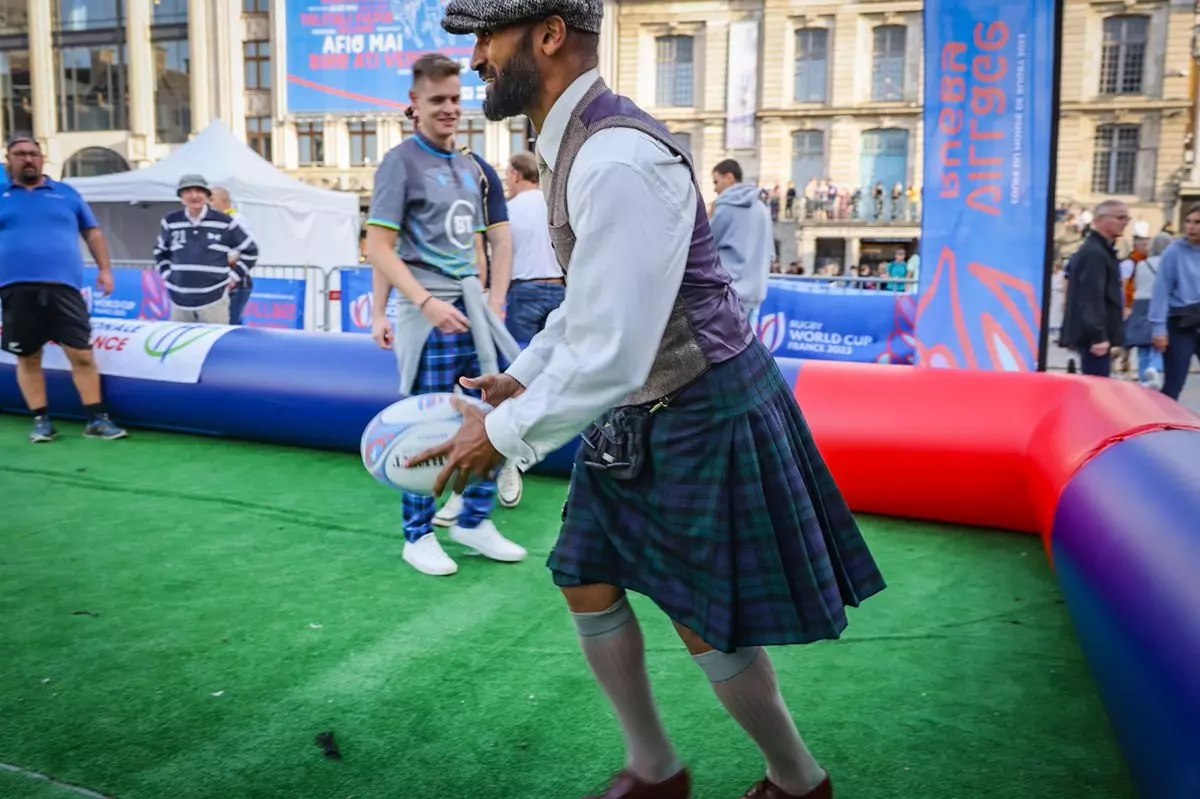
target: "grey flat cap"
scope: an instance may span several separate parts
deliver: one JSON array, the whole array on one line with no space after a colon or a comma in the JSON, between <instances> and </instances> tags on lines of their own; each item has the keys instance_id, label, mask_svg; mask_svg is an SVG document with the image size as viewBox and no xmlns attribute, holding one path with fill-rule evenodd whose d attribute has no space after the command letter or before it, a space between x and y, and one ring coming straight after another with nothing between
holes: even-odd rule
<instances>
[{"instance_id":1,"label":"grey flat cap","mask_svg":"<svg viewBox=\"0 0 1200 799\"><path fill-rule=\"evenodd\" d=\"M458 35L471 34L484 30L497 28L529 20L541 19L555 15L561 16L568 26L587 33L600 34L603 15L603 0L449 0L441 25L447 32Z\"/></svg>"},{"instance_id":2,"label":"grey flat cap","mask_svg":"<svg viewBox=\"0 0 1200 799\"><path fill-rule=\"evenodd\" d=\"M211 196L211 191L207 181L204 176L192 173L183 175L180 179L177 186L177 194L189 188L197 188L203 190Z\"/></svg>"}]
</instances>

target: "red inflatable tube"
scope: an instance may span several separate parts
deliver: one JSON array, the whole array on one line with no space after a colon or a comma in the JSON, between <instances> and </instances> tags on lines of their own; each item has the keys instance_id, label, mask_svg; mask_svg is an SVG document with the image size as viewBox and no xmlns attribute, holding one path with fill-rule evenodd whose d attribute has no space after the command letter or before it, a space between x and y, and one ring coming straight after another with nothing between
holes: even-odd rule
<instances>
[{"instance_id":1,"label":"red inflatable tube","mask_svg":"<svg viewBox=\"0 0 1200 799\"><path fill-rule=\"evenodd\" d=\"M812 361L801 364L794 394L842 491L854 511L1011 530L1042 535L1047 546L1060 493L1078 469L1110 444L1150 430L1169 428L1200 429L1200 417L1162 395L1123 381L1068 375L924 369Z\"/></svg>"}]
</instances>

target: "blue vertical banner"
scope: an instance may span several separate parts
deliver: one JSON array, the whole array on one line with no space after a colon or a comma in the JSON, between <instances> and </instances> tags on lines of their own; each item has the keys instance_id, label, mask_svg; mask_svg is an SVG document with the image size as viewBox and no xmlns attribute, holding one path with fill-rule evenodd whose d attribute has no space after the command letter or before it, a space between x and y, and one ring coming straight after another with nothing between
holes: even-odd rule
<instances>
[{"instance_id":1,"label":"blue vertical banner","mask_svg":"<svg viewBox=\"0 0 1200 799\"><path fill-rule=\"evenodd\" d=\"M1053 195L1058 0L927 0L924 11L925 45L924 165L920 297L916 313L917 364L930 367L1022 371L1037 369L1050 228L1048 222Z\"/></svg>"}]
</instances>

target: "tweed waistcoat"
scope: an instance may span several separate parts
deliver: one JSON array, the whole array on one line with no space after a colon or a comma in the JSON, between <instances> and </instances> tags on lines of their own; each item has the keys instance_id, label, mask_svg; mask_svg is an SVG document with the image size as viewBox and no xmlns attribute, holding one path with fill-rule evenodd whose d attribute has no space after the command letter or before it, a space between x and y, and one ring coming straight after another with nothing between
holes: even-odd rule
<instances>
[{"instance_id":1,"label":"tweed waistcoat","mask_svg":"<svg viewBox=\"0 0 1200 799\"><path fill-rule=\"evenodd\" d=\"M644 386L620 404L625 405L643 404L665 398L702 375L712 365L721 363L742 352L754 337L743 308L731 285L731 278L722 267L690 156L682 150L665 127L626 98L613 93L600 78L581 99L568 120L547 190L550 235L556 256L569 281L568 265L576 242L567 205L567 183L573 162L586 140L598 131L615 127L632 128L651 136L685 161L696 189L696 212L692 239L681 284L650 373ZM596 198L600 201L619 201L619 198ZM646 268L660 268L649 263Z\"/></svg>"}]
</instances>

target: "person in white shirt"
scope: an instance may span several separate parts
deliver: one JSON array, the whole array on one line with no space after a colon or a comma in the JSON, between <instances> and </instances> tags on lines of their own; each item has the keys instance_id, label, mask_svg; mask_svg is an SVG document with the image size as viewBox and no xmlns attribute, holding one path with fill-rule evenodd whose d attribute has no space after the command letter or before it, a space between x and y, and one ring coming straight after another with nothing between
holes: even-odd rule
<instances>
[{"instance_id":1,"label":"person in white shirt","mask_svg":"<svg viewBox=\"0 0 1200 799\"><path fill-rule=\"evenodd\" d=\"M562 302L565 296L565 282L549 236L546 199L540 188L537 162L533 153L521 152L512 157L506 175L509 192L508 206L514 253L512 277L508 293L505 321L509 331L520 344L526 345L544 328L548 317Z\"/></svg>"},{"instance_id":2,"label":"person in white shirt","mask_svg":"<svg viewBox=\"0 0 1200 799\"><path fill-rule=\"evenodd\" d=\"M596 70L603 4L598 0L449 0L442 24L450 34L476 34L472 66L488 83L483 112L493 121L525 113L539 133L537 151L553 246L567 278L566 299L506 372L461 382L479 388L494 409L485 415L458 401L465 419L454 439L413 459L414 464L445 456L440 486L491 474L507 456L524 470L582 433L559 537L547 564L569 607L586 660L613 706L627 742L625 767L604 796L608 799L689 799L691 777L664 730L649 685L642 632L625 592L643 593L667 614L721 703L764 754L768 773L744 796L750 799L831 799L831 782L797 733L764 645L795 645L839 637L847 622L845 612L886 586L776 363L752 330L719 258L691 160L665 126L608 89Z\"/></svg>"}]
</instances>

